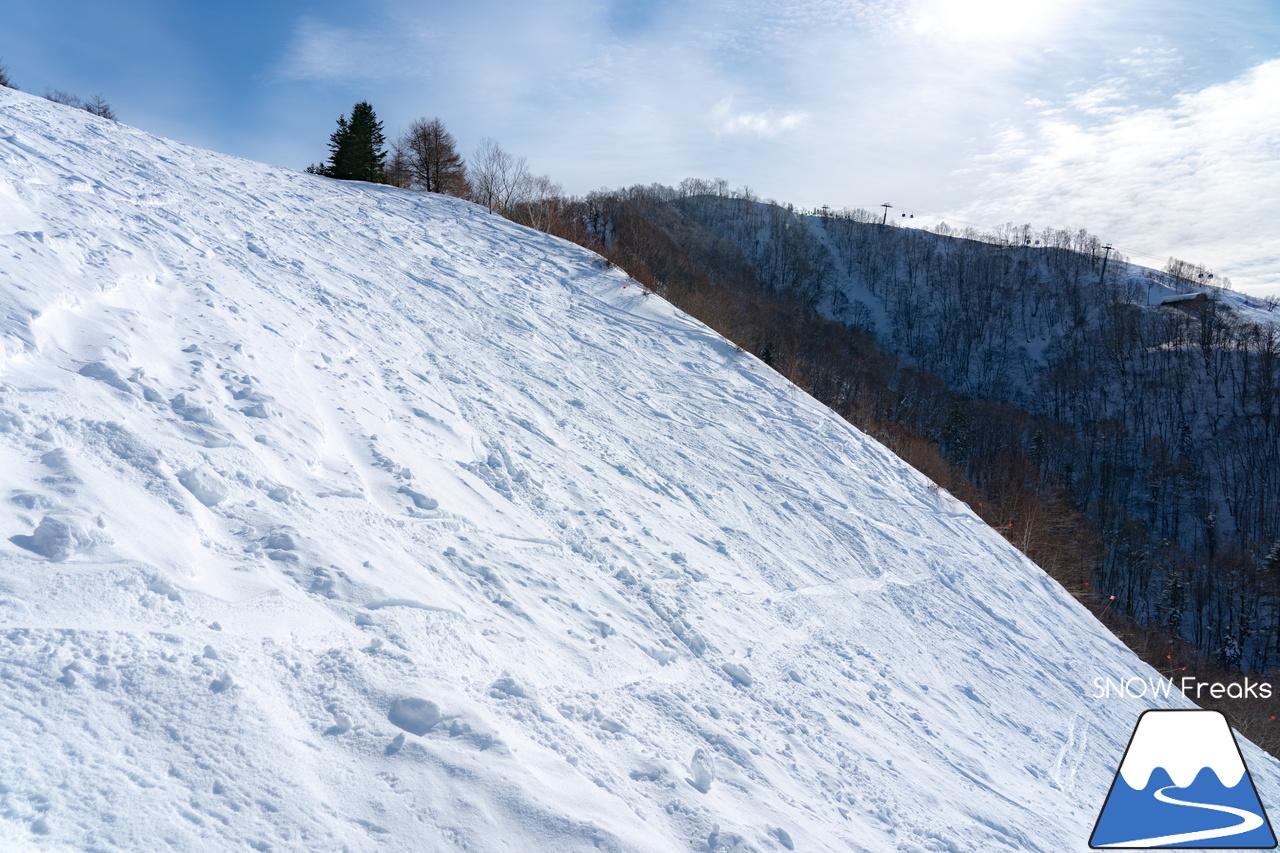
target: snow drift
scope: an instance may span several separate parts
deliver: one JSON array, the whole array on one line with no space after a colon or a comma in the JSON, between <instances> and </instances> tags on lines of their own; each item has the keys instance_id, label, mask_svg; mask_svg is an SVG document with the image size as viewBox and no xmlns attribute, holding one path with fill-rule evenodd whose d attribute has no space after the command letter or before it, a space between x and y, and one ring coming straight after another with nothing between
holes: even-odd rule
<instances>
[{"instance_id":1,"label":"snow drift","mask_svg":"<svg viewBox=\"0 0 1280 853\"><path fill-rule=\"evenodd\" d=\"M9 850L728 850L1059 851L1083 849L1142 701L1090 698L1094 676L1153 675L1063 591L945 493L755 360L583 251L451 198L323 179L190 148L8 90L0 90L0 845ZM1245 746L1264 803L1280 790L1275 762Z\"/></svg>"}]
</instances>

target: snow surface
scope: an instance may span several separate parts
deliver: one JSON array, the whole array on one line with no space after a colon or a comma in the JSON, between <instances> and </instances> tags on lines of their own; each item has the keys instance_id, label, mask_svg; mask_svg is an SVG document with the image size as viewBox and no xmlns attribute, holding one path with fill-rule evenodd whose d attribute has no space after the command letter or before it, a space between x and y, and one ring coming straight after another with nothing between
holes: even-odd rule
<instances>
[{"instance_id":1,"label":"snow surface","mask_svg":"<svg viewBox=\"0 0 1280 853\"><path fill-rule=\"evenodd\" d=\"M1210 295L1235 311L1245 320L1263 326L1280 326L1280 294L1271 294L1268 298L1214 287L1207 290Z\"/></svg>"},{"instance_id":2,"label":"snow surface","mask_svg":"<svg viewBox=\"0 0 1280 853\"><path fill-rule=\"evenodd\" d=\"M1081 607L962 505L754 359L583 251L451 198L323 179L194 149L9 90L0 91L0 848L5 850L544 851L1082 851L1137 716L1151 701L1092 698L1094 677L1156 677ZM1244 745L1264 803L1280 792L1277 762Z\"/></svg>"},{"instance_id":3,"label":"snow surface","mask_svg":"<svg viewBox=\"0 0 1280 853\"><path fill-rule=\"evenodd\" d=\"M1128 285L1135 292L1145 292L1145 306L1176 305L1181 301L1188 301L1202 294L1235 312L1244 321L1262 326L1280 325L1280 314L1277 310L1278 296L1265 297L1238 292L1214 285L1191 286L1162 271L1147 268L1131 263L1124 263L1122 269Z\"/></svg>"}]
</instances>

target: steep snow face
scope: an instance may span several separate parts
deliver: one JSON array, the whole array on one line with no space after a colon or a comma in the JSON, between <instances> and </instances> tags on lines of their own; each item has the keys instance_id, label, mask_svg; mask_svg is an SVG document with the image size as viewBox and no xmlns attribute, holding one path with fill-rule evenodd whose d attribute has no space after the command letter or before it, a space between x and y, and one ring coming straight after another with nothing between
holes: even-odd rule
<instances>
[{"instance_id":1,"label":"steep snow face","mask_svg":"<svg viewBox=\"0 0 1280 853\"><path fill-rule=\"evenodd\" d=\"M580 250L453 199L322 179L199 151L7 90L0 91L0 826L4 850L728 850L1059 851L1082 849L1143 701L1090 698L1093 677L1154 676L1068 596L954 500L757 361ZM1274 762L1246 747L1264 802L1280 790Z\"/></svg>"}]
</instances>

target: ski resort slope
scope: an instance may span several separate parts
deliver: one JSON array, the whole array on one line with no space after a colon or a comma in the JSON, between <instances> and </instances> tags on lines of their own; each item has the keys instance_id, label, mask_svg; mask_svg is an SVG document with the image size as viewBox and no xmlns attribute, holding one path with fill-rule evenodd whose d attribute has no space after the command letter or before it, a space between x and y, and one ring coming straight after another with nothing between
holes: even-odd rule
<instances>
[{"instance_id":1,"label":"ski resort slope","mask_svg":"<svg viewBox=\"0 0 1280 853\"><path fill-rule=\"evenodd\" d=\"M954 499L760 363L582 250L452 198L318 178L203 151L0 88L0 850L117 851L1053 851L1083 850L1143 700L1091 698L1094 677L1155 676L1057 586ZM1264 804L1280 794L1276 762L1245 745Z\"/></svg>"}]
</instances>

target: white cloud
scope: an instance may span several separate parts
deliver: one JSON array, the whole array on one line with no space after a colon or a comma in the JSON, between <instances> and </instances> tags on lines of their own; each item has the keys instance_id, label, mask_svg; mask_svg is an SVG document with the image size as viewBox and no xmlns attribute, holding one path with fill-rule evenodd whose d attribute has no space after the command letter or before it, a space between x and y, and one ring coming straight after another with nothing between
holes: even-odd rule
<instances>
[{"instance_id":1,"label":"white cloud","mask_svg":"<svg viewBox=\"0 0 1280 853\"><path fill-rule=\"evenodd\" d=\"M716 124L718 134L750 134L768 138L775 137L781 133L799 128L807 122L809 117L807 113L802 111L780 112L775 111L753 112L733 112L731 100L724 100L716 107L712 114Z\"/></svg>"},{"instance_id":2,"label":"white cloud","mask_svg":"<svg viewBox=\"0 0 1280 853\"><path fill-rule=\"evenodd\" d=\"M1068 104L1073 108L1089 115L1113 115L1124 112L1124 107L1121 103L1127 94L1125 80L1118 78L1111 78L1098 85L1069 97Z\"/></svg>"},{"instance_id":3,"label":"white cloud","mask_svg":"<svg viewBox=\"0 0 1280 853\"><path fill-rule=\"evenodd\" d=\"M303 19L275 71L281 116L309 102L323 128L331 112L370 97L392 136L417 115L440 115L466 150L487 135L579 194L599 186L719 176L800 205L894 203L979 223L1025 222L1087 228L1120 245L1207 262L1242 282L1267 263L1265 229L1242 211L1276 212L1275 158L1260 155L1278 98L1266 88L1267 69L1229 85L1173 97L1178 89L1235 76L1246 63L1210 52L1200 34L1221 16L1189 0L1178 0L1167 21L1199 21L1172 29L1153 25L1143 0L1047 0L1042 4L997 0L703 0L688 4L664 0L637 14L627 0L550 0L542 5L478 0L465 4L423 4L409 0L365 0L370 7L356 21ZM1255 36L1246 22L1231 31ZM310 149L324 142L311 128Z\"/></svg>"},{"instance_id":4,"label":"white cloud","mask_svg":"<svg viewBox=\"0 0 1280 853\"><path fill-rule=\"evenodd\" d=\"M286 54L276 71L278 79L285 82L324 82L379 79L413 72L412 66L395 59L402 45L388 43L385 33L363 32L304 17L297 22L293 38Z\"/></svg>"},{"instance_id":5,"label":"white cloud","mask_svg":"<svg viewBox=\"0 0 1280 853\"><path fill-rule=\"evenodd\" d=\"M955 213L957 218L973 221L1037 221L1044 225L1085 226L1105 239L1156 255L1171 255L1209 264L1241 285L1260 290L1280 289L1280 237L1273 225L1280 217L1280 59L1259 65L1233 81L1178 95L1168 106L1103 115L1112 94L1104 88L1078 96L1076 105L1085 114L1078 122L1059 115L1041 119L1028 130L1007 132L979 168L997 168L981 186L984 200Z\"/></svg>"},{"instance_id":6,"label":"white cloud","mask_svg":"<svg viewBox=\"0 0 1280 853\"><path fill-rule=\"evenodd\" d=\"M916 0L912 9L914 30L919 34L969 42L994 43L1037 38L1056 24L1062 14L1073 4L1060 0L1038 0L1031 2L1024 0Z\"/></svg>"},{"instance_id":7,"label":"white cloud","mask_svg":"<svg viewBox=\"0 0 1280 853\"><path fill-rule=\"evenodd\" d=\"M1175 47L1136 47L1127 55L1114 60L1114 64L1129 73L1148 78L1164 78L1178 70L1182 64L1182 59Z\"/></svg>"}]
</instances>

